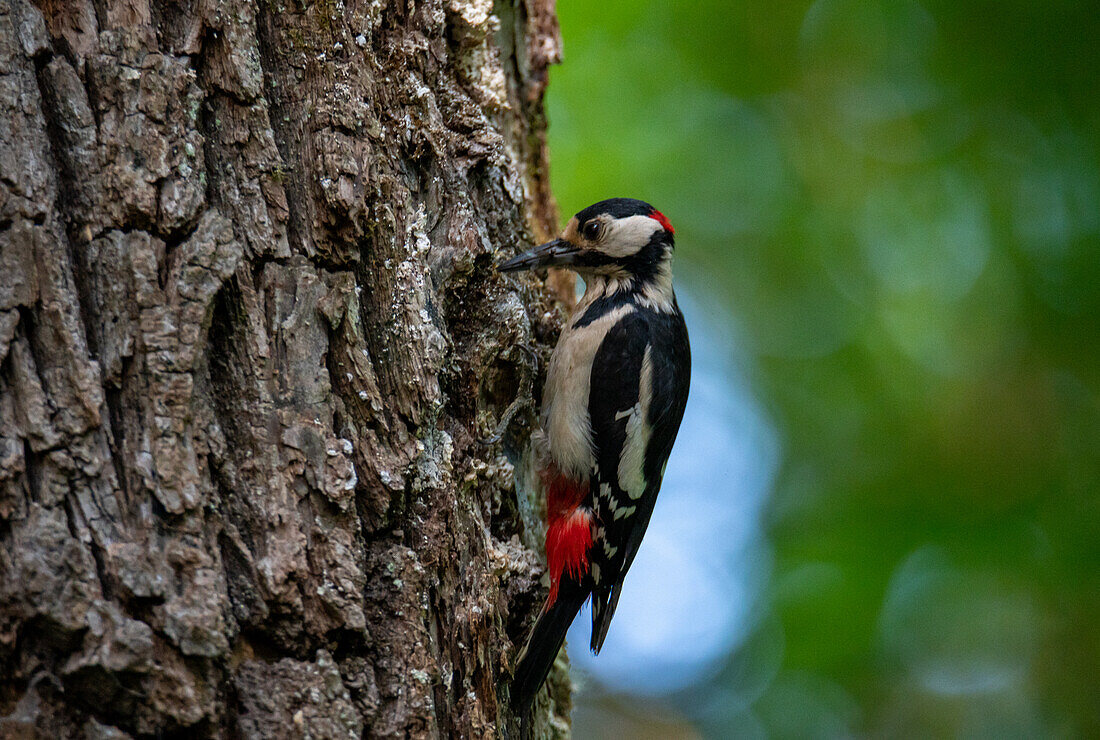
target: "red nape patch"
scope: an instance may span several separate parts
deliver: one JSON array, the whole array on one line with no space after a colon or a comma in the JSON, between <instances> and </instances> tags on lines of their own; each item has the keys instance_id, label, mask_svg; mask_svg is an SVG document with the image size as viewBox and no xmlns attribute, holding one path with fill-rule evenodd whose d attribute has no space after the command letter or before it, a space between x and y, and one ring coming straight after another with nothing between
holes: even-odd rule
<instances>
[{"instance_id":1,"label":"red nape patch","mask_svg":"<svg viewBox=\"0 0 1100 740\"><path fill-rule=\"evenodd\" d=\"M675 233L675 229L665 215L658 211L655 210L648 216L658 221L666 231L673 234Z\"/></svg>"},{"instance_id":2,"label":"red nape patch","mask_svg":"<svg viewBox=\"0 0 1100 740\"><path fill-rule=\"evenodd\" d=\"M592 545L592 529L593 517L591 511L581 505L587 493L587 483L573 481L552 468L543 475L547 490L548 525L546 539L547 566L551 582L551 586L546 608L552 606L556 600L563 572L575 580L579 580L588 572L589 566L587 554Z\"/></svg>"}]
</instances>

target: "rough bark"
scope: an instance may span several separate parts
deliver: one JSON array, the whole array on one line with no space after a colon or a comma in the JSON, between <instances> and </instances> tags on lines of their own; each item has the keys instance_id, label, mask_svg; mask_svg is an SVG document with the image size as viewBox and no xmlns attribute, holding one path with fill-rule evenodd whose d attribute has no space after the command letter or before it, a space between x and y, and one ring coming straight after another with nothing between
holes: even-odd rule
<instances>
[{"instance_id":1,"label":"rough bark","mask_svg":"<svg viewBox=\"0 0 1100 740\"><path fill-rule=\"evenodd\" d=\"M558 324L557 313L540 287L494 275L493 258L544 235L556 218L547 183L542 91L559 47L552 0L336 0L246 0L0 0L0 737L485 737L515 726L503 700L516 645L540 597L536 515L524 479L537 369ZM535 730L564 733L569 690L560 676L553 707L542 706ZM503 443L485 443L501 419L512 419Z\"/></svg>"}]
</instances>

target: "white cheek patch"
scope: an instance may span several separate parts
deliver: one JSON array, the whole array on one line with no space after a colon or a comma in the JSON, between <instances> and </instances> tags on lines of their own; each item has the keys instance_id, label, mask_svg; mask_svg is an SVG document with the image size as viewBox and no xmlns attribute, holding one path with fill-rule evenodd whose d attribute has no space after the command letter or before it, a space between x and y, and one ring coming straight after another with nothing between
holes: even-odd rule
<instances>
[{"instance_id":1,"label":"white cheek patch","mask_svg":"<svg viewBox=\"0 0 1100 740\"><path fill-rule=\"evenodd\" d=\"M597 247L598 250L614 258L624 258L635 254L642 248L647 245L654 234L664 228L657 220L646 216L636 215L612 221L607 224L607 232L604 238Z\"/></svg>"}]
</instances>

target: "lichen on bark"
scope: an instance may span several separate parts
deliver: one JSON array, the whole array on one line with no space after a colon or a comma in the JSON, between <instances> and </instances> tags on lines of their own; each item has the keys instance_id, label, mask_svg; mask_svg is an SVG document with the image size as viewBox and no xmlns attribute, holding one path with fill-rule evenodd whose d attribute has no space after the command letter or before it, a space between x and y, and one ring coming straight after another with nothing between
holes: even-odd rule
<instances>
[{"instance_id":1,"label":"lichen on bark","mask_svg":"<svg viewBox=\"0 0 1100 740\"><path fill-rule=\"evenodd\" d=\"M523 480L540 363L558 328L557 310L545 289L495 275L493 261L548 234L557 218L548 185L542 94L561 45L549 0L342 1L11 0L0 5L0 650L0 737L488 737L517 728L504 702L513 655L541 595L536 494ZM551 706L542 705L534 729L544 736L567 733L568 690L559 675ZM501 442L486 443L507 410L512 416Z\"/></svg>"}]
</instances>

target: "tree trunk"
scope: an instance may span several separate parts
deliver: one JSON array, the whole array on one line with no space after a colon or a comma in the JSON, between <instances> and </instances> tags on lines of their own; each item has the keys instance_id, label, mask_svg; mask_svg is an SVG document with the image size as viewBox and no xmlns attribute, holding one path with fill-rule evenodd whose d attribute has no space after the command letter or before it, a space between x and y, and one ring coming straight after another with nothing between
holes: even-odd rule
<instances>
[{"instance_id":1,"label":"tree trunk","mask_svg":"<svg viewBox=\"0 0 1100 740\"><path fill-rule=\"evenodd\" d=\"M515 650L541 600L537 508L529 484L528 445L539 361L557 329L557 312L536 283L518 285L493 273L493 259L546 234L556 220L547 180L542 92L559 47L552 0L340 0L247 2L243 0L0 0L0 737L485 737L516 727L504 700ZM553 706L541 706L536 731L567 733L568 682L558 673ZM504 443L487 441L503 418Z\"/></svg>"}]
</instances>

